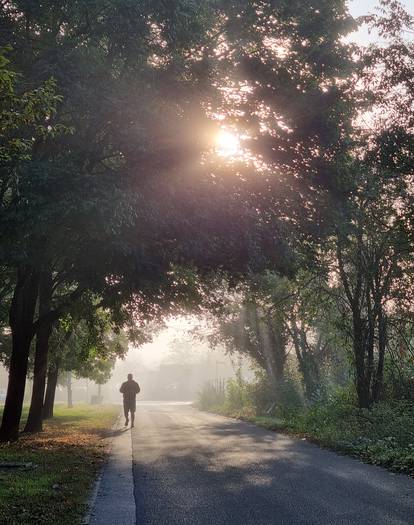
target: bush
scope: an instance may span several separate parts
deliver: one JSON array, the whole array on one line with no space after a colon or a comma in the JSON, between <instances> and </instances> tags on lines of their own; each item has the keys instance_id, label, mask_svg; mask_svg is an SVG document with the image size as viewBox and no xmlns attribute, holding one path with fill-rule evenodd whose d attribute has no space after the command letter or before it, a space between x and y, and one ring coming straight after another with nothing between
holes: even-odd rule
<instances>
[{"instance_id":1,"label":"bush","mask_svg":"<svg viewBox=\"0 0 414 525\"><path fill-rule=\"evenodd\" d=\"M409 401L390 401L377 403L371 410L355 410L355 418L359 421L355 426L349 428L345 439L341 440L339 444L342 449L361 457L372 463L389 467L395 470L408 472L414 475L414 404Z\"/></svg>"},{"instance_id":2,"label":"bush","mask_svg":"<svg viewBox=\"0 0 414 525\"><path fill-rule=\"evenodd\" d=\"M254 406L251 394L251 385L240 377L235 379L230 379L227 383L226 393L224 405L230 411L240 410L243 408L250 407Z\"/></svg>"},{"instance_id":3,"label":"bush","mask_svg":"<svg viewBox=\"0 0 414 525\"><path fill-rule=\"evenodd\" d=\"M384 384L382 394L382 399L389 400L404 399L414 401L414 360L412 357L401 362L395 362L387 358L385 362L384 377Z\"/></svg>"},{"instance_id":4,"label":"bush","mask_svg":"<svg viewBox=\"0 0 414 525\"><path fill-rule=\"evenodd\" d=\"M275 409L276 415L283 418L288 418L304 408L304 401L300 391L298 383L291 378L287 377L281 385L279 389L279 399Z\"/></svg>"},{"instance_id":5,"label":"bush","mask_svg":"<svg viewBox=\"0 0 414 525\"><path fill-rule=\"evenodd\" d=\"M291 413L300 410L303 406L303 400L298 383L289 377L284 380L276 389L268 379L264 372L257 370L255 380L253 383L244 383L243 388L243 394L245 398L245 405L254 407L257 414L261 415L286 416Z\"/></svg>"},{"instance_id":6,"label":"bush","mask_svg":"<svg viewBox=\"0 0 414 525\"><path fill-rule=\"evenodd\" d=\"M393 470L414 474L414 403L405 401L380 402L370 410L356 408L350 387L337 391L328 401L318 403L288 419L283 423L286 427L297 433L303 434L320 443L360 458L367 462L387 467Z\"/></svg>"},{"instance_id":7,"label":"bush","mask_svg":"<svg viewBox=\"0 0 414 525\"><path fill-rule=\"evenodd\" d=\"M202 410L209 410L213 411L219 409L223 404L225 400L224 390L211 383L206 383L198 395L197 406Z\"/></svg>"}]
</instances>

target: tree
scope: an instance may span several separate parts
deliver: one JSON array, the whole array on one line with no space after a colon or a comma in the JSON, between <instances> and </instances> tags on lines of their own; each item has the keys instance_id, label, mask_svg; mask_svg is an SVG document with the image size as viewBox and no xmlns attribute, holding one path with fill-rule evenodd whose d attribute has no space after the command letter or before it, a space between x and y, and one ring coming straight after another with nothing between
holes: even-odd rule
<instances>
[{"instance_id":1,"label":"tree","mask_svg":"<svg viewBox=\"0 0 414 525\"><path fill-rule=\"evenodd\" d=\"M55 93L53 82L48 82L34 90L16 94L18 78L16 74L7 68L9 63L3 53L0 57L0 74L1 106L0 118L2 133L2 143L0 148L1 162L1 208L2 216L11 209L16 198L19 194L19 183L18 166L30 158L35 141L55 132L57 127L45 125L46 119L56 111L56 105L60 99ZM38 276L21 260L17 266L17 273L9 309L9 323L12 335L12 350L9 364L10 375L16 379L9 386L3 418L10 421L11 426L15 426L21 416L14 409L14 405L22 405L28 357L32 336L32 327L38 292ZM14 246L10 241L7 221L3 225L1 254L4 261L12 251L14 257ZM5 246L9 246L7 253Z\"/></svg>"},{"instance_id":2,"label":"tree","mask_svg":"<svg viewBox=\"0 0 414 525\"><path fill-rule=\"evenodd\" d=\"M116 360L124 357L128 349L128 338L126 334L118 329L111 319L110 314L90 304L83 304L83 310L79 308L75 315L71 314L66 315L55 328L53 333L49 366L48 383L43 408L43 418L49 418L53 416L54 396L59 377L66 374L68 389L70 388L70 379L72 374L79 378L87 378L93 380L99 384L103 384L109 379Z\"/></svg>"},{"instance_id":3,"label":"tree","mask_svg":"<svg viewBox=\"0 0 414 525\"><path fill-rule=\"evenodd\" d=\"M305 397L310 404L324 394L330 385L344 384L348 380L349 368L347 363L350 349L347 341L341 332L341 316L329 285L329 278L322 266L313 272L306 270L301 270L289 284L289 292L275 307L286 309L286 326L289 336L289 343L295 354Z\"/></svg>"},{"instance_id":4,"label":"tree","mask_svg":"<svg viewBox=\"0 0 414 525\"><path fill-rule=\"evenodd\" d=\"M214 20L209 2L198 5L182 0L168 6L161 2L131 4L128 0L119 0L110 4L103 0L87 6L82 3L49 2L41 4L18 0L6 2L0 16L1 42L11 42L14 68L23 74L27 83L34 86L53 76L60 99L58 111L46 113L42 123L49 133L34 143L29 155L15 166L19 176L15 197L3 211L1 221L7 232L4 245L14 245L13 252L4 253L2 264L19 277L15 290L35 305L40 274L53 282L52 309L35 318L15 319L16 330L27 335L24 342L15 340L9 384L19 395L9 396L1 431L2 440L16 439L30 341L40 331L50 332L50 324L58 320L82 294L89 290L102 295L106 307L115 309L121 316L127 305L144 307L146 297L156 297L162 304L184 296L183 289L188 284L181 280L179 288L171 262L198 264L203 271L224 263L245 269L251 258L244 239L250 244L263 237L257 229L258 220L232 197L233 207L222 208L231 202L205 178L189 184L190 175L205 172L197 163L206 147L205 131L211 129L202 102L205 73L199 66L199 53L209 38L209 31ZM192 210L203 209L195 222L187 220ZM39 356L47 353L46 344L38 344ZM55 127L71 133L52 133ZM200 130L200 139L195 136L194 129ZM25 292L31 285L33 294Z\"/></svg>"},{"instance_id":5,"label":"tree","mask_svg":"<svg viewBox=\"0 0 414 525\"><path fill-rule=\"evenodd\" d=\"M215 113L221 115L223 126L234 130L241 138L242 146L254 161L244 168L237 165L231 178L243 197L247 193L261 212L263 220L276 226L279 221L279 236L287 235L285 230L294 226L296 239L309 243L310 239L319 239L329 231L331 226L330 206L338 200L345 189L342 161L347 152L348 135L355 110L350 94L350 78L357 65L352 59L352 47L344 43L343 37L356 26L343 0L309 1L254 2L253 1L221 2L222 15L218 17L219 32L218 43L219 52L215 64L216 82L221 95L214 106ZM256 172L258 176L252 181L251 172Z\"/></svg>"},{"instance_id":6,"label":"tree","mask_svg":"<svg viewBox=\"0 0 414 525\"><path fill-rule=\"evenodd\" d=\"M235 288L230 287L228 282L221 280L218 292L219 301L216 301L214 295L208 294L205 300L204 304L210 323L211 332L207 334L210 343L224 345L228 352L247 356L266 372L275 400L279 401L281 388L283 387L285 367L288 353L288 334L285 321L286 310L280 307L273 309L267 293L270 288L269 282L265 283L265 279L258 275L251 275L249 280ZM288 279L273 275L273 298L280 298L286 294Z\"/></svg>"},{"instance_id":7,"label":"tree","mask_svg":"<svg viewBox=\"0 0 414 525\"><path fill-rule=\"evenodd\" d=\"M49 339L53 328L52 322L47 323L42 323L37 330L36 339L34 364L33 375L33 382L31 402L27 420L25 427L25 432L34 432L42 430L42 414L46 382ZM38 302L39 318L50 312L53 290L52 276L48 271L40 276L39 285L39 295Z\"/></svg>"},{"instance_id":8,"label":"tree","mask_svg":"<svg viewBox=\"0 0 414 525\"><path fill-rule=\"evenodd\" d=\"M368 407L380 397L389 319L396 302L408 302L403 291L411 288L412 264L412 152L412 45L402 40L401 32L413 22L397 2L383 2L386 16L370 18L381 34L391 36L391 46L370 48L358 61L351 61L351 48L337 41L353 25L343 2L281 3L276 10L271 3L263 2L259 7L248 2L238 3L237 8L242 16L235 16L235 4L230 4L224 24L220 72L229 64L238 66L225 77L226 85L221 85L226 98L219 109L230 127L239 128L248 138L244 143L263 170L262 183L252 187L245 171L235 172L240 177L239 186L250 189L264 220L282 230L281 223L293 225L297 234L293 246L296 257L296 267L307 267L326 274L325 287L328 296L337 291L339 309L344 313L344 328L352 337L356 387L360 407ZM351 116L361 116L362 110L371 111L373 130L351 128ZM300 348L300 327L291 325L290 329L296 340L299 360L303 360L304 339Z\"/></svg>"},{"instance_id":9,"label":"tree","mask_svg":"<svg viewBox=\"0 0 414 525\"><path fill-rule=\"evenodd\" d=\"M104 331L116 328L115 322L111 321L109 312L104 313L101 308L99 299L93 295L84 293L80 300L70 306L70 313L66 314L64 324L57 330L58 334L53 338L58 347L53 350L54 360L51 369L51 389L54 381L56 387L59 366L62 369L62 353L64 348L68 348L68 343L73 349L75 336L79 332L81 323L86 323L89 345L92 345L92 337L94 336L97 345ZM49 339L56 322L43 323L38 330L36 340L33 370L33 384L30 408L24 432L37 432L42 430L42 424L44 409L44 402L49 350ZM46 288L47 298L46 312L50 312L51 292L51 282ZM44 291L41 286L39 292L39 316L41 316L44 297ZM50 391L48 395L50 404L55 397ZM48 407L46 412L50 411Z\"/></svg>"},{"instance_id":10,"label":"tree","mask_svg":"<svg viewBox=\"0 0 414 525\"><path fill-rule=\"evenodd\" d=\"M34 85L53 75L62 97L58 115L73 132L71 136L53 135L52 110L42 114L43 128L47 130L32 146L31 152L14 167L19 173L19 182L15 196L3 210L2 223L8 234L3 243L15 246L13 252L4 253L3 263L18 274L14 303L30 300L29 315L13 315L12 335L14 343L12 353L9 386L11 393L6 401L1 433L2 439L16 439L27 366L28 349L33 335L63 315L69 304L87 289L120 288L118 276L123 261L136 272L144 267L151 272L140 276L140 282L157 278L155 258L150 263L143 258L144 246L152 241L145 234L131 245L121 230L151 215L151 205L142 200L136 181L158 173L161 169L158 152L154 155L153 137L156 130L170 130L162 144L166 161L182 150L184 141L167 143L172 137L174 122L184 130L188 124L179 106L195 96L184 88L191 71L192 58L183 59L198 37L197 30L202 28L205 14L185 2L178 2L172 11L161 3L150 6L120 1L115 5L99 2L89 7L76 3L49 2L44 4L7 1L1 14L2 40L13 44L12 54L15 68L24 73L27 83ZM53 290L63 287L70 291L61 304L53 304L54 309L33 321L39 277L46 271L54 284ZM174 103L167 112L166 93L161 91L168 86L177 89ZM158 276L170 266L164 252L160 251ZM183 25L174 14L179 7L190 16ZM131 92L139 93L142 98L131 100ZM102 263L97 272L97 260ZM180 84L183 94L178 96Z\"/></svg>"},{"instance_id":11,"label":"tree","mask_svg":"<svg viewBox=\"0 0 414 525\"><path fill-rule=\"evenodd\" d=\"M351 177L350 191L335 220L336 228L330 266L342 285L352 338L358 400L361 407L369 407L380 398L383 384L384 366L389 334L389 324L399 305L407 307L411 300L413 265L412 256L414 252L412 210L414 203L412 191L412 177L414 134L412 115L406 111L413 103L412 87L414 59L414 48L412 42L404 42L403 36L404 28L413 26L413 18L406 14L398 2L382 1L383 15L368 19L384 38L391 39L388 46L373 46L364 52L360 80L370 97L370 126L357 130L353 158L347 167Z\"/></svg>"},{"instance_id":12,"label":"tree","mask_svg":"<svg viewBox=\"0 0 414 525\"><path fill-rule=\"evenodd\" d=\"M19 98L6 88L16 73L6 73L3 121L11 139L5 142L5 161L1 179L2 195L0 268L11 278L4 290L11 298L9 312L12 340L9 389L0 435L4 441L17 438L30 344L36 334L34 407L37 422L44 389L49 337L54 326L84 294L96 293L119 327L127 319L157 316L201 300L198 282L213 270L227 271L233 281L267 269L292 278L300 267L315 263L338 274L352 319L360 405L371 402L363 392L380 385L387 322L384 302L394 298L398 273L408 260L404 246L411 242L412 223L408 213L411 196L407 186L410 134L395 126L369 137L352 133L351 122L366 93L355 93L354 73L359 64L342 38L354 25L343 0L271 1L192 2L187 0L140 2L99 0L87 5L83 2L7 0L0 15L0 44L10 44L13 67L32 91L19 88ZM254 338L246 339L262 356L272 376L283 370L288 328L283 313L248 286L243 314ZM242 159L218 161L206 136L221 127L238 130L246 156ZM407 46L394 45L389 53L370 53L360 78L368 80L377 63L399 65L402 55L408 63L413 54ZM410 88L410 69L405 67L403 79L385 73L388 86ZM404 170L405 178L377 186L376 175L380 168L383 174ZM375 221L378 213L387 217L380 241ZM380 89L371 89L380 104L386 102ZM377 338L379 359L374 373L373 358ZM404 213L394 207L402 191ZM10 128L10 114L24 115ZM374 22L398 29L398 22ZM298 359L304 359L304 345L298 347ZM403 106L395 106L396 114L401 115ZM367 138L371 149L363 150Z\"/></svg>"},{"instance_id":13,"label":"tree","mask_svg":"<svg viewBox=\"0 0 414 525\"><path fill-rule=\"evenodd\" d=\"M60 339L52 341L51 348L51 355L49 355L47 375L47 382L41 416L43 420L53 417L55 398L56 388L58 383L61 360L60 353L64 351L65 346L69 341L72 333L69 329L68 331L61 331L60 335Z\"/></svg>"}]
</instances>

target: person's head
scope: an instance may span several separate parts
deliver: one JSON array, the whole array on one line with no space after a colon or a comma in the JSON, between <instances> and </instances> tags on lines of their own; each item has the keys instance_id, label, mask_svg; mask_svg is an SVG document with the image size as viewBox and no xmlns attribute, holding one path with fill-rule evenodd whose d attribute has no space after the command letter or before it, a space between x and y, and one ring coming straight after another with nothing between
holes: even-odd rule
<instances>
[{"instance_id":1,"label":"person's head","mask_svg":"<svg viewBox=\"0 0 414 525\"><path fill-rule=\"evenodd\" d=\"M127 376L128 381L131 381L133 378L133 374L129 373Z\"/></svg>"}]
</instances>

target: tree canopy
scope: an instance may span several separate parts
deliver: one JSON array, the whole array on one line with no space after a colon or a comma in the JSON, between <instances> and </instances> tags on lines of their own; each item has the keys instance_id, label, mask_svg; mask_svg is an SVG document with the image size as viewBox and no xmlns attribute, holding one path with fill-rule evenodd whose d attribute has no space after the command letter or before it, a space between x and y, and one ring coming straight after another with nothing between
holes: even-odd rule
<instances>
[{"instance_id":1,"label":"tree canopy","mask_svg":"<svg viewBox=\"0 0 414 525\"><path fill-rule=\"evenodd\" d=\"M0 221L1 327L11 331L7 359L10 375L0 439L17 439L32 340L34 344L31 428L40 430L47 370L56 374L49 343L71 318L80 343L65 343L75 360L78 348L86 348L92 374L101 356L92 349L113 347L98 337L126 328L133 338L143 323L180 311L204 307L217 313L218 303L225 309L235 297L237 315L221 324L229 343L254 356L274 383L280 383L289 346L294 349L310 398L321 378L315 362L337 341L351 353L359 406L368 407L381 396L387 348L395 326L406 327L412 322L413 200L412 42L403 35L413 20L395 0L382 0L383 13L364 19L390 42L362 49L343 38L357 26L343 0L263 0L139 2L128 0L61 1L3 0L0 15ZM234 138L235 152L222 156L214 145L220 131ZM303 287L319 295L329 315L323 316ZM96 332L100 316L107 318L112 330ZM234 321L248 336L234 339Z\"/></svg>"}]
</instances>

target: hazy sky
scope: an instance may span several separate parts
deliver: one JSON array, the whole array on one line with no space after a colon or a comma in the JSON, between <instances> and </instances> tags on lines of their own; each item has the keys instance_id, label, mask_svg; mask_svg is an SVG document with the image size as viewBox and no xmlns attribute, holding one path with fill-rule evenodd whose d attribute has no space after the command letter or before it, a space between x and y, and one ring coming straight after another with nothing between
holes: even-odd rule
<instances>
[{"instance_id":1,"label":"hazy sky","mask_svg":"<svg viewBox=\"0 0 414 525\"><path fill-rule=\"evenodd\" d=\"M350 0L348 2L350 11L353 16L356 17L368 14L375 12L375 9L379 4L378 0ZM376 36L371 34L370 36L365 28L361 28L357 33L351 36L351 40L359 43L364 44L376 40ZM400 0L409 12L414 15L414 0Z\"/></svg>"},{"instance_id":2,"label":"hazy sky","mask_svg":"<svg viewBox=\"0 0 414 525\"><path fill-rule=\"evenodd\" d=\"M358 16L367 14L369 12L373 11L373 10L378 3L376 0L353 0L349 1L349 7L351 12L353 16Z\"/></svg>"},{"instance_id":3,"label":"hazy sky","mask_svg":"<svg viewBox=\"0 0 414 525\"><path fill-rule=\"evenodd\" d=\"M370 12L373 12L375 8L378 4L378 0L349 0L349 6L350 10L353 16L357 16L364 15ZM400 0L403 5L411 12L414 13L414 0Z\"/></svg>"},{"instance_id":4,"label":"hazy sky","mask_svg":"<svg viewBox=\"0 0 414 525\"><path fill-rule=\"evenodd\" d=\"M132 365L137 358L141 361L143 365L150 368L157 368L161 362L167 358L171 350L170 346L176 339L189 338L189 336L185 337L189 331L198 325L198 320L190 317L179 317L181 318L169 319L166 323L166 329L161 331L154 339L152 343L145 344L139 348L131 347L128 354L127 360ZM195 341L191 343L195 353L203 354L203 350L207 350L207 345Z\"/></svg>"}]
</instances>

